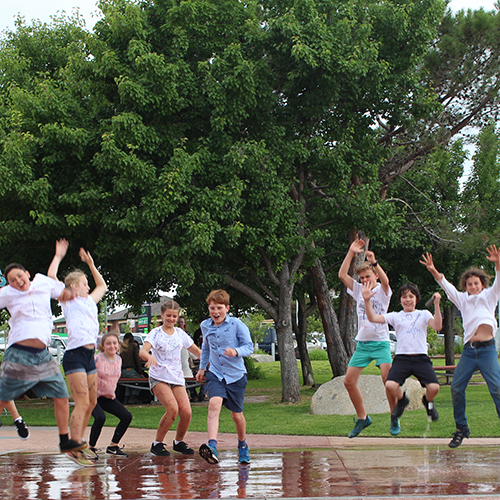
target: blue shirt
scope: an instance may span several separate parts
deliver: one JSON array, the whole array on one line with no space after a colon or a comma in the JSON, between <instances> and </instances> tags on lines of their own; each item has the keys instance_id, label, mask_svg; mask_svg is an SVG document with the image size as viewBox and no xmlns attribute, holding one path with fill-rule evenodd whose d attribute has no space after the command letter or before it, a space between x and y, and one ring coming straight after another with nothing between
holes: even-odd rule
<instances>
[{"instance_id":1,"label":"blue shirt","mask_svg":"<svg viewBox=\"0 0 500 500\"><path fill-rule=\"evenodd\" d=\"M200 369L205 370L209 361L210 363L210 372L214 374L219 380L225 379L228 384L236 382L244 376L246 370L243 358L253 353L254 347L248 327L241 320L226 315L224 322L218 326L214 324L211 318L203 321L200 326L202 331L203 337L202 351L200 363ZM232 357L223 354L227 347L235 349L239 355Z\"/></svg>"}]
</instances>

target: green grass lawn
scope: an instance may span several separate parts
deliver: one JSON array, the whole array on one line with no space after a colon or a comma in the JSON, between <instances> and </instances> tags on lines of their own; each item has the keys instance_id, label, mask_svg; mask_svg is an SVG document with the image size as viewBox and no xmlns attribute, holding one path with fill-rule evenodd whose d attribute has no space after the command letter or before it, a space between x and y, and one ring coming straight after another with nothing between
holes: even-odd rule
<instances>
[{"instance_id":1,"label":"green grass lawn","mask_svg":"<svg viewBox=\"0 0 500 500\"><path fill-rule=\"evenodd\" d=\"M251 396L268 396L267 401L262 403L245 403L245 413L248 433L301 435L346 436L353 426L354 412L352 416L326 415L311 415L309 411L311 398L316 390L309 387L301 387L302 401L298 404L281 404L281 386L279 362L260 364L265 374L265 378L249 381L246 395ZM450 437L454 430L454 424L450 391L450 386L443 384L435 402L440 415L439 420L429 424L424 408L420 410L405 412L401 419L401 437ZM480 376L475 376L472 384L467 390L467 416L474 437L500 437L500 422L496 414L495 407L487 388ZM51 400L16 401L19 410L28 425L55 425ZM163 407L154 404L145 406L128 406L134 417L131 426L155 429L163 413ZM389 436L390 417L389 413L372 415L373 424L362 432L364 436ZM194 404L190 431L206 431L207 406ZM312 361L316 384L324 383L331 379L331 369L328 361ZM228 411L223 408L220 421L220 432L234 432L234 425ZM379 371L373 363L362 373L379 375ZM108 416L106 426L114 426L118 423L116 417ZM2 415L4 425L12 425L10 417ZM444 360L436 359L434 364L444 364Z\"/></svg>"}]
</instances>

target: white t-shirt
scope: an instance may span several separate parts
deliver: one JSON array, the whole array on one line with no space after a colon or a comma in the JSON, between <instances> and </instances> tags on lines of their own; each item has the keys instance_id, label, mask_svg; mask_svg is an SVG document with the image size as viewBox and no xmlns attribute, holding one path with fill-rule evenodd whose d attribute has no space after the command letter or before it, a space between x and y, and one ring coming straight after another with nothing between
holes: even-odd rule
<instances>
[{"instance_id":1,"label":"white t-shirt","mask_svg":"<svg viewBox=\"0 0 500 500\"><path fill-rule=\"evenodd\" d=\"M99 331L98 312L97 305L90 295L86 297L78 297L61 304L62 310L66 320L66 326L68 333L68 339L67 350L73 349L90 344L96 344L97 338Z\"/></svg>"},{"instance_id":2,"label":"white t-shirt","mask_svg":"<svg viewBox=\"0 0 500 500\"><path fill-rule=\"evenodd\" d=\"M183 347L187 349L193 345L193 341L189 335L180 328L174 326L174 333L171 335L166 334L161 326L152 330L145 339L145 342L149 342L152 347L152 355L156 358L158 365L149 367L149 375L154 379L171 384L178 385L185 385L185 380L182 368L181 355L181 351Z\"/></svg>"},{"instance_id":3,"label":"white t-shirt","mask_svg":"<svg viewBox=\"0 0 500 500\"><path fill-rule=\"evenodd\" d=\"M428 310L416 310L410 313L402 311L398 312L393 312L383 315L385 321L394 327L397 340L396 355L401 354L428 354L427 343L427 325L433 316Z\"/></svg>"},{"instance_id":4,"label":"white t-shirt","mask_svg":"<svg viewBox=\"0 0 500 500\"><path fill-rule=\"evenodd\" d=\"M41 274L36 274L27 291L20 291L9 285L0 288L0 309L7 308L11 316L9 323L10 328L8 342L8 346L21 341L31 339L38 339L46 345L49 345L53 324L50 298L57 299L65 288L65 284Z\"/></svg>"},{"instance_id":5,"label":"white t-shirt","mask_svg":"<svg viewBox=\"0 0 500 500\"><path fill-rule=\"evenodd\" d=\"M449 300L461 311L464 330L464 343L469 342L480 325L485 324L491 326L493 335L495 335L497 328L497 322L495 316L495 311L499 301L500 295L500 282L497 271L495 273L495 280L491 287L483 289L478 295L471 295L466 292L459 292L452 284L448 282L444 276L442 280L437 282L445 292Z\"/></svg>"},{"instance_id":6,"label":"white t-shirt","mask_svg":"<svg viewBox=\"0 0 500 500\"><path fill-rule=\"evenodd\" d=\"M353 280L353 290L347 289L348 294L352 296L356 301L356 307L358 319L358 331L355 340L360 341L389 341L389 332L387 324L373 323L369 322L366 315L365 304L362 294L363 289L361 284ZM390 288L387 296L384 292L381 285L379 283L372 291L376 293L371 299L371 303L374 310L375 314L382 314L386 313L389 305L392 292Z\"/></svg>"}]
</instances>

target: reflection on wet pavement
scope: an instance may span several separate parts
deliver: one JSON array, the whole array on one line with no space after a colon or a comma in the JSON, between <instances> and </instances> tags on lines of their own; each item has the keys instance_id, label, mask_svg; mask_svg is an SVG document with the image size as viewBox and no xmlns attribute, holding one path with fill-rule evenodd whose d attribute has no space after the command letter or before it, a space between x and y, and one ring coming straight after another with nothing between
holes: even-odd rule
<instances>
[{"instance_id":1,"label":"reflection on wet pavement","mask_svg":"<svg viewBox=\"0 0 500 500\"><path fill-rule=\"evenodd\" d=\"M0 498L45 499L181 499L281 497L285 498L424 495L430 496L451 495L500 495L500 456L495 448L466 449L456 450L423 447L384 450L379 448L355 449L326 449L302 451L295 450L252 452L252 465L241 466L236 463L236 452L219 452L221 463L212 467L198 457L155 457L147 453L131 453L128 458L104 457L97 462L95 467L81 468L71 462L63 455L35 454L0 454L1 481Z\"/></svg>"}]
</instances>

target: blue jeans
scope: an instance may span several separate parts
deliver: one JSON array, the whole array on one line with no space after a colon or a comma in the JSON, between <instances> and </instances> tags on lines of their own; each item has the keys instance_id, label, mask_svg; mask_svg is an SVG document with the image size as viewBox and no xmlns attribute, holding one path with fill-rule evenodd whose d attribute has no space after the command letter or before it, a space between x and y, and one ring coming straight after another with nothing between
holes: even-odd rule
<instances>
[{"instance_id":1,"label":"blue jeans","mask_svg":"<svg viewBox=\"0 0 500 500\"><path fill-rule=\"evenodd\" d=\"M460 360L456 368L451 387L451 391L454 414L457 429L466 429L468 426L465 412L466 406L466 388L475 371L479 370L486 382L491 395L495 404L497 413L500 419L500 367L495 344L486 347L472 348L468 342L464 347Z\"/></svg>"}]
</instances>

